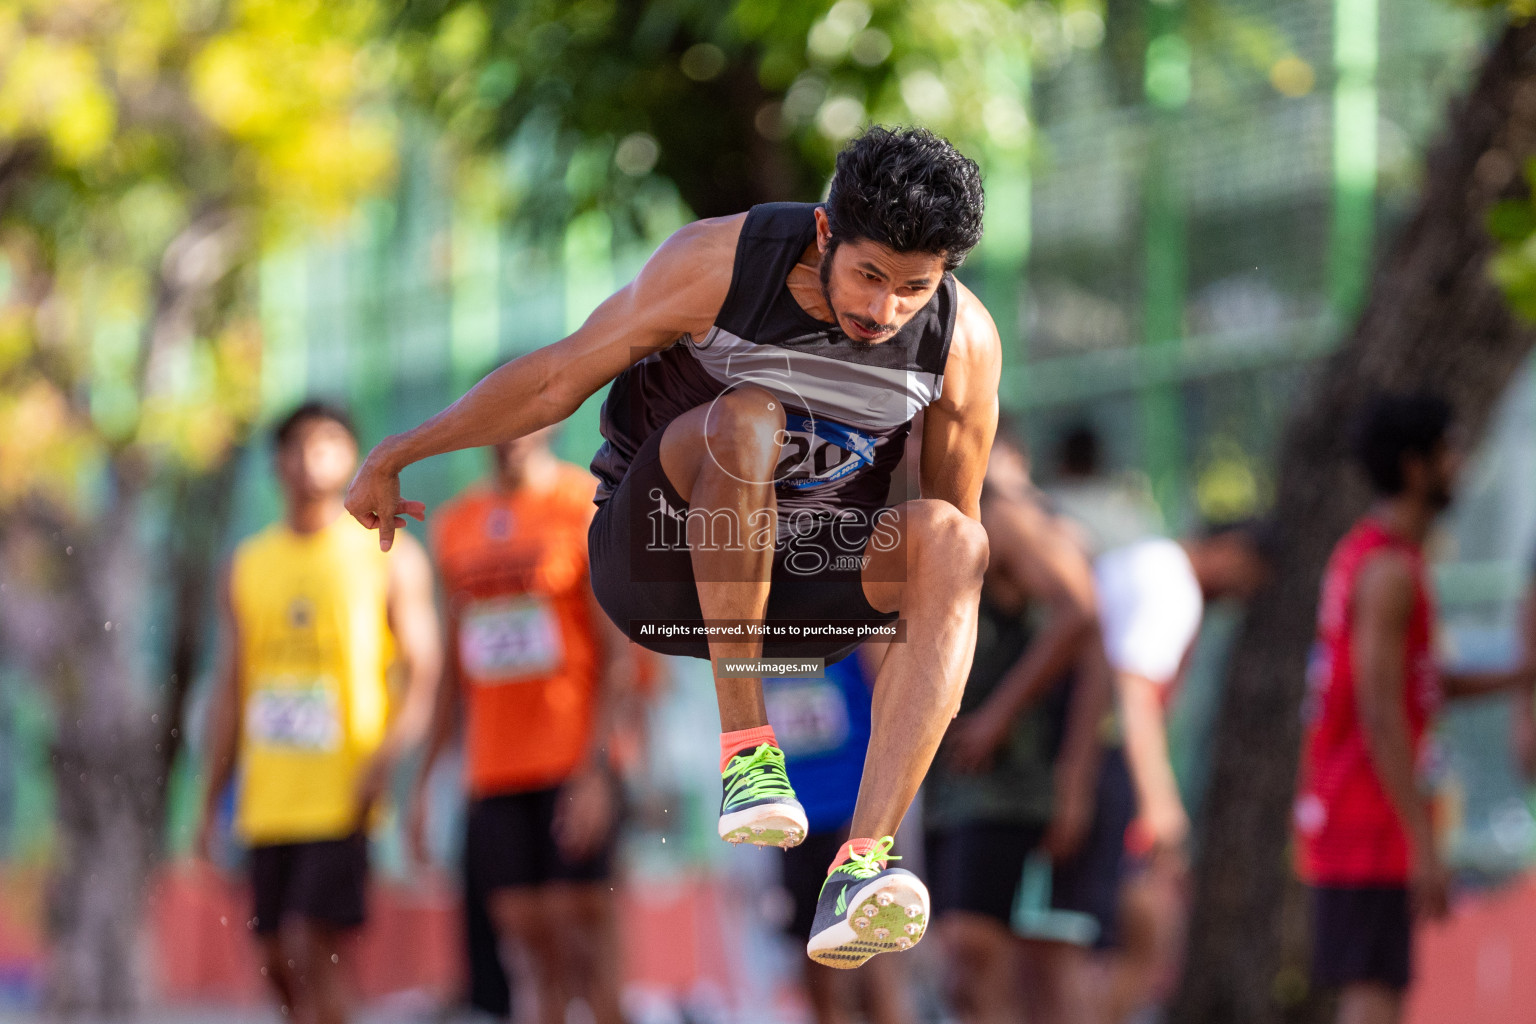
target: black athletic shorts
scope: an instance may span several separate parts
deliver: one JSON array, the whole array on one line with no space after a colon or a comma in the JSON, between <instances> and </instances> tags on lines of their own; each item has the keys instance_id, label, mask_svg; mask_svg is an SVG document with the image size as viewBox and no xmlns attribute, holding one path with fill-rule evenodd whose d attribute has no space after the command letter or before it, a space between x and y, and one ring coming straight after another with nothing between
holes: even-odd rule
<instances>
[{"instance_id":1,"label":"black athletic shorts","mask_svg":"<svg viewBox=\"0 0 1536 1024\"><path fill-rule=\"evenodd\" d=\"M610 880L617 827L611 830L608 838L591 857L577 862L566 858L553 837L553 824L561 790L553 788L520 793L492 796L472 801L467 809L464 853L466 870L482 893L508 888L532 887L558 881L592 883Z\"/></svg>"},{"instance_id":2,"label":"black athletic shorts","mask_svg":"<svg viewBox=\"0 0 1536 1024\"><path fill-rule=\"evenodd\" d=\"M1120 892L1129 867L1125 844L1126 833L1136 814L1135 793L1122 749L1116 747L1104 750L1095 795L1094 816L1081 848L1069 861L1056 865L1052 874L1052 909L1088 914L1099 923L1098 935L1093 945L1095 949L1115 948L1119 943L1118 926Z\"/></svg>"},{"instance_id":3,"label":"black athletic shorts","mask_svg":"<svg viewBox=\"0 0 1536 1024\"><path fill-rule=\"evenodd\" d=\"M592 590L609 617L637 643L658 653L709 658L707 642L703 639L667 640L639 633L639 625L647 621L703 621L690 556L679 517L688 507L664 473L659 453L664 428L659 428L644 442L612 495L600 506L588 531ZM881 613L869 605L862 588L860 563L875 522L837 521L825 516L817 519L791 519L797 534L778 543L773 560L766 620L845 624L895 622L897 612ZM795 640L764 639L763 655L771 657L821 657L832 663L847 655L862 641L857 637L820 637Z\"/></svg>"},{"instance_id":4,"label":"black athletic shorts","mask_svg":"<svg viewBox=\"0 0 1536 1024\"><path fill-rule=\"evenodd\" d=\"M1027 857L1042 841L1045 831L1044 824L1021 824L977 821L929 832L926 837L926 865L935 918L954 910L992 917L1008 928Z\"/></svg>"},{"instance_id":5,"label":"black athletic shorts","mask_svg":"<svg viewBox=\"0 0 1536 1024\"><path fill-rule=\"evenodd\" d=\"M249 854L255 920L254 931L262 935L276 934L284 917L295 916L341 929L357 928L365 922L365 895L368 873L368 843L365 834L357 833L344 839L251 846Z\"/></svg>"},{"instance_id":6,"label":"black athletic shorts","mask_svg":"<svg viewBox=\"0 0 1536 1024\"><path fill-rule=\"evenodd\" d=\"M1376 886L1346 887L1315 886L1311 887L1313 915L1313 985L1320 987L1335 987L1364 982L1378 983L1398 991L1406 990L1412 975L1412 920L1408 890L1401 886Z\"/></svg>"}]
</instances>

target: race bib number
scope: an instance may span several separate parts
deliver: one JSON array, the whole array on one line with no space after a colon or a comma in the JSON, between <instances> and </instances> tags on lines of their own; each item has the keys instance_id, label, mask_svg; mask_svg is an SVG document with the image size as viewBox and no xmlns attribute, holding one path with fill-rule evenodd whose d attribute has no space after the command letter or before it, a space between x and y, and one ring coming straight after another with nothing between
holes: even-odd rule
<instances>
[{"instance_id":1,"label":"race bib number","mask_svg":"<svg viewBox=\"0 0 1536 1024\"><path fill-rule=\"evenodd\" d=\"M855 428L831 421L792 414L786 417L786 440L774 475L780 486L795 490L802 490L840 480L872 464L875 458L875 438Z\"/></svg>"},{"instance_id":2,"label":"race bib number","mask_svg":"<svg viewBox=\"0 0 1536 1024\"><path fill-rule=\"evenodd\" d=\"M301 681L283 679L263 682L252 691L247 703L246 726L253 743L268 748L316 753L328 753L341 749L342 735L339 702L335 686L327 680Z\"/></svg>"},{"instance_id":3,"label":"race bib number","mask_svg":"<svg viewBox=\"0 0 1536 1024\"><path fill-rule=\"evenodd\" d=\"M546 675L558 669L563 657L563 646L559 626L551 609L538 598L519 598L474 603L462 614L459 632L459 653L462 666L471 679L480 683L499 683L532 676Z\"/></svg>"},{"instance_id":4,"label":"race bib number","mask_svg":"<svg viewBox=\"0 0 1536 1024\"><path fill-rule=\"evenodd\" d=\"M850 731L847 707L840 689L835 683L816 680L786 684L768 684L764 694L767 712L781 749L789 756L809 756L836 750L847 741Z\"/></svg>"}]
</instances>

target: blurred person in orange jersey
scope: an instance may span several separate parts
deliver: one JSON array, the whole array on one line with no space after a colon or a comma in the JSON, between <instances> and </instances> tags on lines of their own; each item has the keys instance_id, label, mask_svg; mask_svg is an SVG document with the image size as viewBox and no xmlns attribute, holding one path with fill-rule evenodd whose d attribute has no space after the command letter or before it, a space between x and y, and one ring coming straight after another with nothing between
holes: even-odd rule
<instances>
[{"instance_id":1,"label":"blurred person in orange jersey","mask_svg":"<svg viewBox=\"0 0 1536 1024\"><path fill-rule=\"evenodd\" d=\"M309 401L287 416L275 429L275 465L284 500L284 518L238 546L221 589L223 655L210 712L207 790L196 850L207 860L214 836L217 801L239 768L235 829L249 847L256 933L264 954L264 972L285 1014L306 1024L335 1024L347 1018L343 969L347 936L364 923L370 817L398 761L426 733L441 667L441 638L426 551L409 536L389 554L381 554L371 534L343 512L342 495L356 467L359 448L349 418L339 407ZM404 676L403 694L393 702L386 674L397 659Z\"/></svg>"},{"instance_id":2,"label":"blurred person in orange jersey","mask_svg":"<svg viewBox=\"0 0 1536 1024\"><path fill-rule=\"evenodd\" d=\"M1340 990L1339 1024L1393 1024L1403 1018L1403 997L1411 979L1414 924L1447 915L1450 875L1440 853L1429 793L1435 761L1432 727L1444 699L1513 691L1529 703L1536 676L1528 660L1511 671L1465 673L1444 670L1435 663L1437 620L1422 548L1437 518L1451 502L1463 455L1449 403L1432 394L1379 396L1368 406L1357 427L1354 448L1378 499L1336 546L1328 564L1319 605L1317 643L1308 683L1306 732L1295 813L1301 875L1313 893L1313 984Z\"/></svg>"},{"instance_id":3,"label":"blurred person in orange jersey","mask_svg":"<svg viewBox=\"0 0 1536 1024\"><path fill-rule=\"evenodd\" d=\"M572 998L584 999L597 1024L619 1024L619 950L612 863L622 796L610 751L617 701L632 691L634 664L627 641L602 613L591 591L586 551L596 481L587 471L558 460L549 448L551 427L493 447L493 478L456 497L436 518L431 539L448 606L447 684L441 688L434 723L408 817L414 851L425 859L426 779L464 712L468 798L464 850L466 871L485 898L498 936L519 954L511 961L514 999L531 999L541 1024L562 1024Z\"/></svg>"}]
</instances>

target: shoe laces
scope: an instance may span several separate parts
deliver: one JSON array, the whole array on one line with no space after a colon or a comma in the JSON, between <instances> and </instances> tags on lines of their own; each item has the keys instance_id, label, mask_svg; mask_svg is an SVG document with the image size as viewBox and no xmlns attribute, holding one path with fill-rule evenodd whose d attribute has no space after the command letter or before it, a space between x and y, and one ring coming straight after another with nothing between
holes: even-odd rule
<instances>
[{"instance_id":1,"label":"shoe laces","mask_svg":"<svg viewBox=\"0 0 1536 1024\"><path fill-rule=\"evenodd\" d=\"M894 844L894 837L886 836L876 842L868 852L863 854L851 853L848 859L837 869L860 879L872 877L885 869L885 862L900 860L900 856L893 856L890 852Z\"/></svg>"},{"instance_id":2,"label":"shoe laces","mask_svg":"<svg viewBox=\"0 0 1536 1024\"><path fill-rule=\"evenodd\" d=\"M740 754L732 759L723 775L727 788L727 802L734 803L741 799L757 799L771 797L795 797L785 769L783 752L777 747L770 744L762 744L749 754Z\"/></svg>"}]
</instances>

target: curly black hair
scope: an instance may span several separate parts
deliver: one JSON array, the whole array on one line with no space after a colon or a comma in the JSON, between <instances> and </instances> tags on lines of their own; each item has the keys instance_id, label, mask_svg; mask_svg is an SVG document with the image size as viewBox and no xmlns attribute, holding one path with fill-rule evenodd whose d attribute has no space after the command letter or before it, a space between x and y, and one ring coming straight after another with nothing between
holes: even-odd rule
<instances>
[{"instance_id":1,"label":"curly black hair","mask_svg":"<svg viewBox=\"0 0 1536 1024\"><path fill-rule=\"evenodd\" d=\"M312 398L295 407L277 423L272 432L274 449L283 449L293 438L299 427L305 423L316 420L329 421L341 426L354 440L358 440L357 430L348 410L339 403L323 399Z\"/></svg>"},{"instance_id":2,"label":"curly black hair","mask_svg":"<svg viewBox=\"0 0 1536 1024\"><path fill-rule=\"evenodd\" d=\"M981 176L977 163L958 152L948 141L925 129L872 126L839 152L825 207L835 242L868 239L899 252L925 252L943 256L946 270L955 270L981 238L984 200Z\"/></svg>"},{"instance_id":3,"label":"curly black hair","mask_svg":"<svg viewBox=\"0 0 1536 1024\"><path fill-rule=\"evenodd\" d=\"M1428 392L1407 394L1378 394L1368 401L1354 425L1353 446L1355 454L1375 490L1388 497L1400 494L1406 485L1403 472L1403 460L1408 457L1427 458L1445 441L1453 420L1453 407L1440 395Z\"/></svg>"}]
</instances>

